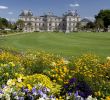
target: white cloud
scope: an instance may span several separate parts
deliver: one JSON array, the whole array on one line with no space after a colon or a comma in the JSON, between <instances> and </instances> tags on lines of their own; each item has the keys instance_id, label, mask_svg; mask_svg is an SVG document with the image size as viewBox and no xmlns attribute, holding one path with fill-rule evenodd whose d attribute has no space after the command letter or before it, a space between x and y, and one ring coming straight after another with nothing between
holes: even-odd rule
<instances>
[{"instance_id":1,"label":"white cloud","mask_svg":"<svg viewBox=\"0 0 110 100\"><path fill-rule=\"evenodd\" d=\"M14 13L12 12L8 12L9 15L12 15Z\"/></svg>"},{"instance_id":2,"label":"white cloud","mask_svg":"<svg viewBox=\"0 0 110 100\"><path fill-rule=\"evenodd\" d=\"M77 3L75 4L71 4L68 6L73 7L77 7L81 6Z\"/></svg>"},{"instance_id":3,"label":"white cloud","mask_svg":"<svg viewBox=\"0 0 110 100\"><path fill-rule=\"evenodd\" d=\"M8 9L9 8L5 6L1 6L0 4L0 10Z\"/></svg>"}]
</instances>

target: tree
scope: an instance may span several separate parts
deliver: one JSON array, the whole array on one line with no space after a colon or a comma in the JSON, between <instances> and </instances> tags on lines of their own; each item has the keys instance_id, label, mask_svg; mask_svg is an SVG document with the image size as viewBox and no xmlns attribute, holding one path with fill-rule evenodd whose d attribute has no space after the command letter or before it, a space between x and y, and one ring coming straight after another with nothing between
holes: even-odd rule
<instances>
[{"instance_id":1,"label":"tree","mask_svg":"<svg viewBox=\"0 0 110 100\"><path fill-rule=\"evenodd\" d=\"M88 22L86 26L87 31L88 29L92 29L92 31L95 27L95 23L93 22Z\"/></svg>"},{"instance_id":2,"label":"tree","mask_svg":"<svg viewBox=\"0 0 110 100\"><path fill-rule=\"evenodd\" d=\"M0 18L0 28L4 28L3 29L8 27L9 23L7 19L3 18Z\"/></svg>"},{"instance_id":3,"label":"tree","mask_svg":"<svg viewBox=\"0 0 110 100\"><path fill-rule=\"evenodd\" d=\"M103 30L104 28L104 22L101 18L97 18L97 20L95 22L95 26L97 31L100 32L102 28Z\"/></svg>"},{"instance_id":4,"label":"tree","mask_svg":"<svg viewBox=\"0 0 110 100\"><path fill-rule=\"evenodd\" d=\"M19 30L23 30L25 24L24 21L19 19L16 23L17 26Z\"/></svg>"},{"instance_id":5,"label":"tree","mask_svg":"<svg viewBox=\"0 0 110 100\"><path fill-rule=\"evenodd\" d=\"M100 10L100 13L99 11L98 15L95 16L96 20L96 21L100 19L102 20L104 24L104 28L107 29L110 24L110 10L106 9L108 10Z\"/></svg>"}]
</instances>

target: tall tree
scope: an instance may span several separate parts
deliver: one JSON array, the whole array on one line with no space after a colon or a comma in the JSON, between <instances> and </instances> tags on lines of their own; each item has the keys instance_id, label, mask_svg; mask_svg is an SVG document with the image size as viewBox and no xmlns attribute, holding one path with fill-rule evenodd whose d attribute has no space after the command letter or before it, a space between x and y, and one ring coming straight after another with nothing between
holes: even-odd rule
<instances>
[{"instance_id":1,"label":"tall tree","mask_svg":"<svg viewBox=\"0 0 110 100\"><path fill-rule=\"evenodd\" d=\"M16 23L17 26L19 30L23 30L25 24L24 21L19 19Z\"/></svg>"},{"instance_id":2,"label":"tall tree","mask_svg":"<svg viewBox=\"0 0 110 100\"><path fill-rule=\"evenodd\" d=\"M104 28L104 22L101 18L97 18L97 20L95 22L95 26L97 31L100 32L102 28L103 30Z\"/></svg>"},{"instance_id":3,"label":"tall tree","mask_svg":"<svg viewBox=\"0 0 110 100\"><path fill-rule=\"evenodd\" d=\"M104 28L107 29L110 24L110 10L108 9L106 10L100 10L100 13L99 11L98 15L95 16L96 20L96 21L100 19L102 19L104 24Z\"/></svg>"},{"instance_id":4,"label":"tall tree","mask_svg":"<svg viewBox=\"0 0 110 100\"><path fill-rule=\"evenodd\" d=\"M8 24L8 20L4 18L0 18L0 28L7 28L9 23Z\"/></svg>"}]
</instances>

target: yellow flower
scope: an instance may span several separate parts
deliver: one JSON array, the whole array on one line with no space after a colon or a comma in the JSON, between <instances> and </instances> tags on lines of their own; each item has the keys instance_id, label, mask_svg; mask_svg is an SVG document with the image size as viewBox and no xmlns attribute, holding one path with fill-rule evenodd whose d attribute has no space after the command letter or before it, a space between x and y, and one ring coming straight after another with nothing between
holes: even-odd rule
<instances>
[{"instance_id":1,"label":"yellow flower","mask_svg":"<svg viewBox=\"0 0 110 100\"><path fill-rule=\"evenodd\" d=\"M98 96L101 96L101 92L99 90L98 92Z\"/></svg>"},{"instance_id":2,"label":"yellow flower","mask_svg":"<svg viewBox=\"0 0 110 100\"><path fill-rule=\"evenodd\" d=\"M33 87L29 84L27 84L28 89L31 90L32 88Z\"/></svg>"},{"instance_id":3,"label":"yellow flower","mask_svg":"<svg viewBox=\"0 0 110 100\"><path fill-rule=\"evenodd\" d=\"M6 76L9 76L9 73L5 73Z\"/></svg>"},{"instance_id":4,"label":"yellow flower","mask_svg":"<svg viewBox=\"0 0 110 100\"><path fill-rule=\"evenodd\" d=\"M56 80L53 80L53 82L56 82Z\"/></svg>"},{"instance_id":5,"label":"yellow flower","mask_svg":"<svg viewBox=\"0 0 110 100\"><path fill-rule=\"evenodd\" d=\"M110 96L108 96L107 95L106 100L110 100Z\"/></svg>"},{"instance_id":6,"label":"yellow flower","mask_svg":"<svg viewBox=\"0 0 110 100\"><path fill-rule=\"evenodd\" d=\"M8 64L3 64L4 67L8 66L6 65Z\"/></svg>"},{"instance_id":7,"label":"yellow flower","mask_svg":"<svg viewBox=\"0 0 110 100\"><path fill-rule=\"evenodd\" d=\"M9 62L9 64L13 67L16 65L12 62Z\"/></svg>"}]
</instances>

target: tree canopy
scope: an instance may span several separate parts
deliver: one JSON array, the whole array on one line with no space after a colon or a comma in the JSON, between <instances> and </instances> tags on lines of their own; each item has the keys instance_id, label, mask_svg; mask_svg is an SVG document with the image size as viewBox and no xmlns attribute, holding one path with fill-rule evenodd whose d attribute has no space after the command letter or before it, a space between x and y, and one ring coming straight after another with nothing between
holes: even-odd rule
<instances>
[{"instance_id":1,"label":"tree canopy","mask_svg":"<svg viewBox=\"0 0 110 100\"><path fill-rule=\"evenodd\" d=\"M19 19L16 23L16 24L20 30L22 30L24 26L24 21Z\"/></svg>"},{"instance_id":2,"label":"tree canopy","mask_svg":"<svg viewBox=\"0 0 110 100\"><path fill-rule=\"evenodd\" d=\"M108 28L108 26L110 25L110 10L108 9L107 10L100 10L100 12L98 13L98 15L95 16L96 19L96 22L100 22L100 25L103 26L102 24L104 24L104 26L105 28ZM101 20L99 21L99 20ZM100 21L101 21L101 22Z\"/></svg>"},{"instance_id":3,"label":"tree canopy","mask_svg":"<svg viewBox=\"0 0 110 100\"><path fill-rule=\"evenodd\" d=\"M4 28L8 27L8 20L4 18L0 18L0 28Z\"/></svg>"}]
</instances>

